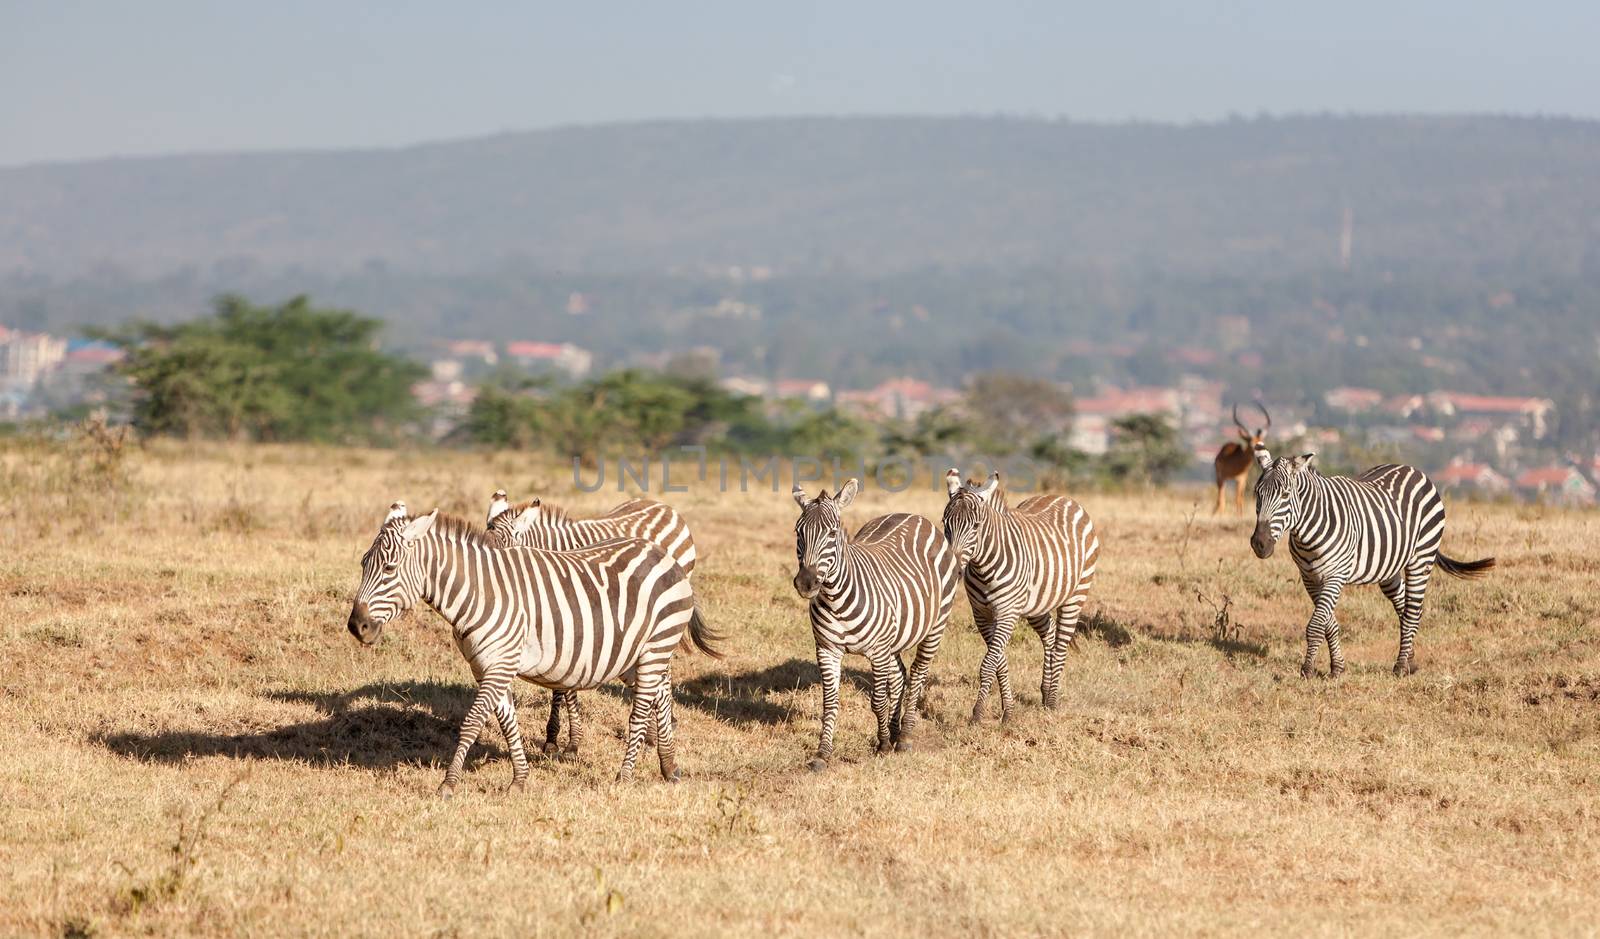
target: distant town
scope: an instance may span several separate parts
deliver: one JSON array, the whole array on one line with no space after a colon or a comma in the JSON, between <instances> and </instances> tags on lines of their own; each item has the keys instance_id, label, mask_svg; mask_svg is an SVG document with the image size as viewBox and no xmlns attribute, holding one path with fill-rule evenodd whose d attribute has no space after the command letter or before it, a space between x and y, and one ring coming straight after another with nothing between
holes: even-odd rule
<instances>
[{"instance_id":1,"label":"distant town","mask_svg":"<svg viewBox=\"0 0 1600 939\"><path fill-rule=\"evenodd\" d=\"M1368 387L1337 387L1310 402L1265 402L1273 418L1268 440L1275 446L1302 442L1310 449L1349 449L1418 463L1441 487L1484 497L1580 506L1595 505L1600 485L1600 454L1554 453L1545 440L1557 417L1554 401L1539 396L1488 396L1441 389L1418 394L1388 395ZM1254 430L1263 420L1253 401L1229 401L1227 383L1197 373L1184 375L1172 386L1072 388L1075 415L1067 444L1089 455L1103 455L1110 447L1116 419L1138 414L1162 415L1174 425L1195 457L1191 478L1206 477L1219 445L1236 437L1231 407L1237 403L1241 421ZM118 384L113 369L125 352L106 342L0 328L0 417L15 423L114 403ZM429 364L431 376L412 387L416 400L433 414L431 431L441 437L465 415L484 376L503 368L576 380L591 375L596 356L574 344L526 340L498 341L460 339L439 343ZM727 391L774 401L800 402L820 409L830 407L865 422L910 421L938 408L960 410L964 392L911 377L892 378L869 388L841 388L819 378L772 378L730 374L717 380ZM695 368L714 375L720 357L713 347L651 354L627 364L645 368ZM1180 347L1171 356L1198 371L1214 365L1217 352Z\"/></svg>"}]
</instances>

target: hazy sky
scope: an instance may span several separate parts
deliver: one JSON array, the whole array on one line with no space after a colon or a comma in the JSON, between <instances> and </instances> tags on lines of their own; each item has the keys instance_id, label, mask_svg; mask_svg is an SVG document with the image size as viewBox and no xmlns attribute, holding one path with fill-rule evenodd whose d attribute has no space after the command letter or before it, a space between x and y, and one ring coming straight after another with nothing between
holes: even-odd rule
<instances>
[{"instance_id":1,"label":"hazy sky","mask_svg":"<svg viewBox=\"0 0 1600 939\"><path fill-rule=\"evenodd\" d=\"M301 2L0 0L0 165L116 155L271 148L382 146L564 124L675 117L863 113L1020 113L1102 120L1136 118L1185 121L1261 111L1482 111L1600 116L1600 2L1495 3L1350 0L1319 2L893 2L512 3Z\"/></svg>"}]
</instances>

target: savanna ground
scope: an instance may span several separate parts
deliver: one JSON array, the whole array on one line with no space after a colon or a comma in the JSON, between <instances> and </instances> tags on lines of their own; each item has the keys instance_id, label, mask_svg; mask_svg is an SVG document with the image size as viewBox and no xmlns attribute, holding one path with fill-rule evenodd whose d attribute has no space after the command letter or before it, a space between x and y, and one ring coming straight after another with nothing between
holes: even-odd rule
<instances>
[{"instance_id":1,"label":"savanna ground","mask_svg":"<svg viewBox=\"0 0 1600 939\"><path fill-rule=\"evenodd\" d=\"M624 706L617 692L588 694L590 741L577 763L536 760L528 793L504 795L511 767L497 732L485 734L454 801L434 797L470 695L469 674L436 615L419 608L363 649L344 630L360 558L392 498L479 518L494 487L598 511L620 500L616 492L574 493L569 471L516 456L150 444L108 468L89 450L11 443L4 453L4 564L0 595L0 935L928 934L1592 933L1600 926L1600 666L1595 513L1452 502L1445 548L1456 557L1498 556L1500 567L1481 583L1435 578L1418 645L1419 673L1396 681L1394 614L1374 587L1350 592L1341 608L1351 672L1336 683L1297 675L1307 603L1289 558L1253 559L1244 520L1209 518L1206 493L1082 494L1105 544L1080 654L1070 656L1060 712L1038 708L1039 642L1024 626L1010 650L1021 709L1011 726L967 726L981 646L963 598L935 668L934 711L917 752L876 758L860 661L846 686L836 765L819 775L802 768L815 743L820 695L803 605L792 591L794 507L786 492L723 493L704 483L671 498L691 520L702 552L696 592L730 653L724 662L688 654L675 659L680 752L690 778L673 787L650 772L615 786ZM852 527L887 509L939 514L944 496L926 487L895 496L869 486L846 517ZM524 734L541 740L547 693L518 689Z\"/></svg>"}]
</instances>

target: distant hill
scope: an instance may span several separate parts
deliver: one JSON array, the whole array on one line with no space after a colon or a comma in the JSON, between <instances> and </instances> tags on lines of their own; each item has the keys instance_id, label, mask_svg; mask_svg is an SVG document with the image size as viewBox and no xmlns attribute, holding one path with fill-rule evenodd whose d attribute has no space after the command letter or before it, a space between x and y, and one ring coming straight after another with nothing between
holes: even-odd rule
<instances>
[{"instance_id":1,"label":"distant hill","mask_svg":"<svg viewBox=\"0 0 1600 939\"><path fill-rule=\"evenodd\" d=\"M732 265L769 267L780 274L893 272L935 267L1117 266L1197 273L1333 269L1338 263L1340 218L1347 205L1354 215L1354 261L1364 267L1493 268L1575 275L1600 266L1600 122L1489 117L1307 117L1186 126L1100 125L993 118L881 118L691 121L556 129L388 150L160 157L0 169L0 273L76 278L108 265L145 278L182 270L347 272L374 267L417 273L456 274L509 265L546 271L699 273Z\"/></svg>"}]
</instances>

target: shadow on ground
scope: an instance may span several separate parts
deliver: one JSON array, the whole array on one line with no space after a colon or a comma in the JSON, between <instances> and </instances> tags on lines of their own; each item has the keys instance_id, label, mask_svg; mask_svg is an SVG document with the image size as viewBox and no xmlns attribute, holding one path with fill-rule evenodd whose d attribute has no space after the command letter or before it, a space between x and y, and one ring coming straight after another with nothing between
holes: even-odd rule
<instances>
[{"instance_id":1,"label":"shadow on ground","mask_svg":"<svg viewBox=\"0 0 1600 939\"><path fill-rule=\"evenodd\" d=\"M116 732L96 735L92 740L115 753L144 761L177 763L194 758L224 756L239 759L268 759L380 769L447 761L455 746L460 721L470 707L475 688L468 684L424 681L413 683L370 683L345 692L271 691L262 696L269 700L312 705L324 718L250 733L220 734L191 729L158 733ZM775 694L812 688L820 682L815 662L796 658L756 672L705 674L675 686L675 705L700 710L737 725L789 723L796 715L788 704L768 699ZM497 727L481 734L470 764L507 757ZM846 668L843 679L870 695L870 676L865 670ZM545 700L533 705L533 722L542 730ZM600 690L621 697L623 686L612 682ZM523 714L525 738L536 745L536 738L528 736L529 715Z\"/></svg>"},{"instance_id":2,"label":"shadow on ground","mask_svg":"<svg viewBox=\"0 0 1600 939\"><path fill-rule=\"evenodd\" d=\"M421 682L409 685L372 683L343 693L269 692L264 697L279 701L310 703L327 717L253 733L217 734L200 731L175 731L151 734L128 732L97 735L93 741L120 755L151 762L182 762L188 759L215 756L347 765L379 769L448 761L455 744L460 720L470 706L473 690L470 685ZM481 734L471 763L508 756L497 743L498 734Z\"/></svg>"},{"instance_id":3,"label":"shadow on ground","mask_svg":"<svg viewBox=\"0 0 1600 939\"><path fill-rule=\"evenodd\" d=\"M769 699L774 695L811 689L821 682L817 664L809 659L791 658L783 663L756 671L738 673L718 672L703 675L674 685L675 707L688 706L739 726L755 724L775 725L788 723L797 716L791 704ZM871 675L864 669L845 667L841 680L870 695ZM622 695L622 686L613 684L601 688L606 693L618 696Z\"/></svg>"}]
</instances>

